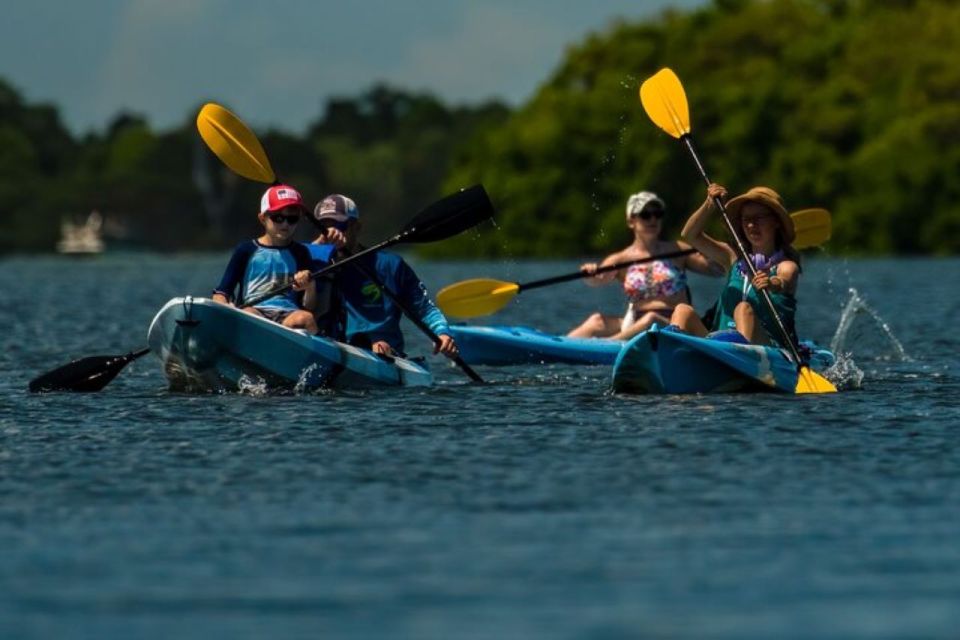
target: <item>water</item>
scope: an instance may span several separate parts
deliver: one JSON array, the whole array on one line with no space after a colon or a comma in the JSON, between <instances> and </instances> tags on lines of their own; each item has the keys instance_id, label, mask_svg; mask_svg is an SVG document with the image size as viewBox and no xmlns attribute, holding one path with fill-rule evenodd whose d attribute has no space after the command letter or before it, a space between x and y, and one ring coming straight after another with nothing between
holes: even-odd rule
<instances>
[{"instance_id":1,"label":"water","mask_svg":"<svg viewBox=\"0 0 960 640\"><path fill-rule=\"evenodd\" d=\"M954 637L960 625L960 471L958 337L949 321L960 312L960 297L948 274L958 272L959 260L812 260L803 279L799 323L804 334L843 352L845 392L832 396L739 395L694 397L635 397L610 395L607 367L478 368L492 384L472 386L458 370L434 359L435 388L274 396L258 394L192 396L167 393L158 362L150 355L131 365L102 393L31 396L24 391L29 379L76 356L123 352L143 346L149 319L166 299L181 294L204 295L216 281L227 256L120 257L88 261L7 259L0 271L0 498L0 638L395 637L399 638L872 637ZM595 308L619 310L617 291L572 283L524 293L493 321L566 330ZM522 282L571 271L574 262L414 264L431 289L470 276ZM706 306L717 283L698 278L692 282L697 305ZM410 327L408 343L427 349Z\"/></svg>"}]
</instances>

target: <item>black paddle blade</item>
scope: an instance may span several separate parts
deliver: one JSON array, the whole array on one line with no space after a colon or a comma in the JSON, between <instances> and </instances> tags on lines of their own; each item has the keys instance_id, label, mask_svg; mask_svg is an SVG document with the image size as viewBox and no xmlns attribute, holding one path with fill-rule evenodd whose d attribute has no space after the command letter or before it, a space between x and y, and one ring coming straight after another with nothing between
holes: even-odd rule
<instances>
[{"instance_id":1,"label":"black paddle blade","mask_svg":"<svg viewBox=\"0 0 960 640\"><path fill-rule=\"evenodd\" d=\"M147 353L149 349L138 351L119 356L92 356L79 359L44 374L36 378L29 383L29 391L33 393L59 391L90 392L100 391L129 363Z\"/></svg>"},{"instance_id":2,"label":"black paddle blade","mask_svg":"<svg viewBox=\"0 0 960 640\"><path fill-rule=\"evenodd\" d=\"M442 199L427 207L408 223L400 235L403 242L416 243L425 243L438 241L452 237L492 217L494 213L493 205L482 185L474 185Z\"/></svg>"}]
</instances>

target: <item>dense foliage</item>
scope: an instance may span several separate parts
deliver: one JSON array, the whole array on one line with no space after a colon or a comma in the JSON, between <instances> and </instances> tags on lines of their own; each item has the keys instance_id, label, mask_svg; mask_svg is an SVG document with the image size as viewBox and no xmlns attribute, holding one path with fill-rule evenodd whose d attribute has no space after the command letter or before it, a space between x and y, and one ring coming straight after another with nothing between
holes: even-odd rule
<instances>
[{"instance_id":1,"label":"dense foliage","mask_svg":"<svg viewBox=\"0 0 960 640\"><path fill-rule=\"evenodd\" d=\"M60 235L60 219L82 220L94 208L104 216L108 243L171 250L222 248L260 232L255 214L264 185L242 180L228 171L203 145L192 119L173 131L156 134L141 117L121 113L103 134L91 134L80 140L71 139L52 106L25 104L15 90L0 80L0 250L51 251ZM280 178L298 187L311 204L333 190L355 198L363 214L365 237L379 239L396 232L414 213L437 198L457 143L470 137L474 131L504 122L509 110L495 102L474 107L448 107L432 97L377 86L357 98L332 98L322 115L302 137L279 131L257 132ZM313 227L301 225L301 235L309 237Z\"/></svg>"},{"instance_id":2,"label":"dense foliage","mask_svg":"<svg viewBox=\"0 0 960 640\"><path fill-rule=\"evenodd\" d=\"M481 141L461 150L447 188L482 180L500 205L499 230L436 247L456 254L517 255L599 254L625 244L624 205L629 194L647 188L663 195L672 213L666 232L675 237L686 213L702 201L705 187L683 147L649 123L636 96L639 82L665 65L674 69L684 83L690 106L694 138L711 177L738 193L758 183L775 187L793 209L823 205L834 213L833 249L847 252L944 253L960 250L960 69L955 54L960 46L960 4L944 0L882 2L829 0L720 0L693 12L668 12L642 23L621 23L571 49L556 72L504 126L486 131Z\"/></svg>"},{"instance_id":3,"label":"dense foliage","mask_svg":"<svg viewBox=\"0 0 960 640\"><path fill-rule=\"evenodd\" d=\"M945 253L960 250L960 67L954 58L960 42L960 6L949 0L718 0L694 11L670 11L640 22L619 22L569 49L556 70L526 103L511 113L501 104L451 108L432 97L378 86L358 97L334 99L303 136L277 131L259 132L277 172L313 201L332 190L354 196L364 213L367 239L381 239L442 193L481 181L499 207L498 226L426 248L433 255L548 256L604 253L626 242L622 208L629 194L645 188L659 192L669 204L667 235L675 235L684 215L703 198L703 184L682 147L650 124L636 99L639 83L662 66L671 66L685 83L695 138L710 175L736 192L763 183L778 188L793 209L822 205L834 211L834 250L867 253ZM61 219L98 209L105 214L109 237L165 250L222 247L257 232L254 213L262 187L231 176L203 147L191 121L172 131L157 133L136 114L120 114L106 130L75 139L63 126L54 106L26 104L14 88L0 80L0 251L53 249Z\"/></svg>"}]
</instances>

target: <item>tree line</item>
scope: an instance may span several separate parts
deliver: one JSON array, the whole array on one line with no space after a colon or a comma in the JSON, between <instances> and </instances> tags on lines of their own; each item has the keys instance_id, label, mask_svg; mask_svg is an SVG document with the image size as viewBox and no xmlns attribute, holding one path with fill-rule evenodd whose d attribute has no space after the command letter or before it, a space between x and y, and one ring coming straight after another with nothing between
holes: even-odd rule
<instances>
[{"instance_id":1,"label":"tree line","mask_svg":"<svg viewBox=\"0 0 960 640\"><path fill-rule=\"evenodd\" d=\"M512 110L499 102L453 107L430 95L377 84L358 96L332 98L303 135L258 130L277 172L313 201L330 191L346 193L358 200L371 241L394 232L419 209L447 192L481 181L498 207L497 226L424 248L430 256L597 256L626 242L623 208L629 194L643 189L657 191L667 202L666 235L675 236L685 215L702 200L705 189L682 147L649 123L636 97L640 81L663 66L673 67L686 87L695 141L712 177L737 193L759 183L777 188L791 208L826 207L834 213L833 252L861 254L954 254L960 247L960 67L952 58L960 39L960 6L948 0L717 0L696 10L669 10L647 19L616 22L567 50L558 66L527 102ZM0 79L0 252L52 250L63 216L99 209L118 239L160 250L221 249L258 231L254 214L262 187L232 176L203 146L191 120L171 131L155 132L141 115L120 113L106 130L75 138L64 127L53 105L27 104L14 88Z\"/></svg>"}]
</instances>

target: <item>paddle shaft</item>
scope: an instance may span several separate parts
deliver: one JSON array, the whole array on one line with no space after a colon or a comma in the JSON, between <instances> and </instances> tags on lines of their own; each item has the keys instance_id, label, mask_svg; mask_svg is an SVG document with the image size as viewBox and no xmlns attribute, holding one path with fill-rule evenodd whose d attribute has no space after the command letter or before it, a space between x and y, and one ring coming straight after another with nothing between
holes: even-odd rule
<instances>
[{"instance_id":1,"label":"paddle shaft","mask_svg":"<svg viewBox=\"0 0 960 640\"><path fill-rule=\"evenodd\" d=\"M401 232L390 238L311 273L311 279L316 279L365 255L401 242L429 242L441 240L457 234L490 217L493 213L493 209L485 190L478 184L436 202L418 214ZM292 282L243 302L243 306L254 306L270 298L285 292L294 286Z\"/></svg>"},{"instance_id":2,"label":"paddle shaft","mask_svg":"<svg viewBox=\"0 0 960 640\"><path fill-rule=\"evenodd\" d=\"M798 368L803 367L797 346L784 325L766 289L756 291L774 319L778 330L794 361ZM750 273L751 281L756 277L758 273L753 263L748 258L746 249L737 231L727 213L724 203L718 199L715 200L726 226L733 240L736 251L739 257L746 265ZM684 134L680 138L690 153L705 183L709 186L711 182L705 169L701 162L693 144L691 134Z\"/></svg>"},{"instance_id":3,"label":"paddle shaft","mask_svg":"<svg viewBox=\"0 0 960 640\"><path fill-rule=\"evenodd\" d=\"M334 270L341 268L346 265L363 256L403 241L403 240L416 229L410 229L402 232L389 239L377 244L345 257L341 260L330 264L310 274L311 279L316 279ZM252 299L242 302L242 306L255 306L268 299L285 292L292 288L293 284L292 282L276 288Z\"/></svg>"},{"instance_id":4,"label":"paddle shaft","mask_svg":"<svg viewBox=\"0 0 960 640\"><path fill-rule=\"evenodd\" d=\"M637 264L647 263L658 260L676 258L696 253L696 249L690 249L655 255L600 267L591 273L580 271L560 276L553 277L521 284L518 284L518 292L593 276L600 273L614 271Z\"/></svg>"},{"instance_id":5,"label":"paddle shaft","mask_svg":"<svg viewBox=\"0 0 960 640\"><path fill-rule=\"evenodd\" d=\"M391 290L382 281L373 271L360 262L356 262L353 266L359 270L375 284L383 294L396 304L407 317L412 322L438 347L441 343L439 336L426 325L419 316L415 313ZM484 383L483 379L458 355L451 359L475 382ZM355 256L360 254L351 254Z\"/></svg>"}]
</instances>

